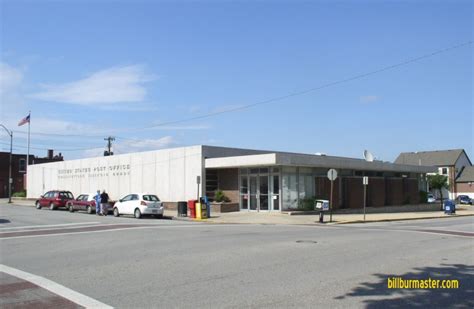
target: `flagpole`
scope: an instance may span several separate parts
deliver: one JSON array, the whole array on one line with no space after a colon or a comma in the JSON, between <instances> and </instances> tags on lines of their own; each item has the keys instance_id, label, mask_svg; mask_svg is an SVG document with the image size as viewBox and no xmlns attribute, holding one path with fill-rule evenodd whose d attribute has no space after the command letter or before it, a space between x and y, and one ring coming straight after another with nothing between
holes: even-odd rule
<instances>
[{"instance_id":1,"label":"flagpole","mask_svg":"<svg viewBox=\"0 0 474 309\"><path fill-rule=\"evenodd\" d=\"M26 182L28 182L28 167L29 163L30 145L30 129L31 115L31 111L29 111L29 116L28 114L29 119L28 124L28 135L27 148L27 152L26 169Z\"/></svg>"}]
</instances>

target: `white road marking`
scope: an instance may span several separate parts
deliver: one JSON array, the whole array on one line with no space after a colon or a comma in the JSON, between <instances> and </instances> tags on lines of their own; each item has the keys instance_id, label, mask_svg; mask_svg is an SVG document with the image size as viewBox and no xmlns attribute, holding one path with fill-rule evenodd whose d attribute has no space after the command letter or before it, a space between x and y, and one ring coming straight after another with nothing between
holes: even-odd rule
<instances>
[{"instance_id":1,"label":"white road marking","mask_svg":"<svg viewBox=\"0 0 474 309\"><path fill-rule=\"evenodd\" d=\"M147 226L132 227L128 228L119 228L103 230L78 232L66 233L47 234L41 235L27 235L23 236L3 237L2 238L0 234L0 241L5 240L24 238L50 237L55 236L75 235L80 234L85 234L96 233L116 231L129 230L146 229L150 229L155 228L153 229L164 228L176 228L199 227L211 227L232 226L236 226L235 224L231 224L227 225L223 224L215 225L188 225L190 224L184 225L174 225L170 226L162 225L151 225L151 224Z\"/></svg>"},{"instance_id":2,"label":"white road marking","mask_svg":"<svg viewBox=\"0 0 474 309\"><path fill-rule=\"evenodd\" d=\"M47 225L42 225L26 226L8 227L4 228L0 228L0 231L10 230L19 229L30 229L34 228L38 229L39 228L60 227L67 226L82 225L99 224L103 222L83 222L81 223L67 223L63 224Z\"/></svg>"},{"instance_id":3,"label":"white road marking","mask_svg":"<svg viewBox=\"0 0 474 309\"><path fill-rule=\"evenodd\" d=\"M1 264L0 265L0 271L19 278L27 281L37 285L42 288L50 291L77 304L86 308L114 308L110 306L85 295L79 293L57 283L45 278L29 273Z\"/></svg>"},{"instance_id":4,"label":"white road marking","mask_svg":"<svg viewBox=\"0 0 474 309\"><path fill-rule=\"evenodd\" d=\"M384 228L380 228L360 227L362 228L357 228L357 230L372 231L376 231L397 232L420 233L437 235L440 236L463 237L472 238L472 236L466 235L460 235L444 233L442 232L460 232L458 231L444 230L440 230L440 232L431 231L427 230L428 231L409 229L402 229ZM461 233L466 233L466 232L465 231L461 231ZM472 232L467 232L467 233L471 233Z\"/></svg>"}]
</instances>

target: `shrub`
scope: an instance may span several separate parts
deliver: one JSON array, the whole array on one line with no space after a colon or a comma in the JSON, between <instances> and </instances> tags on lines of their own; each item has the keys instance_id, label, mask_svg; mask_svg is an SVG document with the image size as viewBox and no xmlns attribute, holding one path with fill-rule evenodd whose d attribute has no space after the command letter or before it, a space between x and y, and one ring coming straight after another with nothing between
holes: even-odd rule
<instances>
[{"instance_id":1,"label":"shrub","mask_svg":"<svg viewBox=\"0 0 474 309\"><path fill-rule=\"evenodd\" d=\"M222 190L216 190L214 199L216 202L229 202L230 200L224 193Z\"/></svg>"},{"instance_id":2,"label":"shrub","mask_svg":"<svg viewBox=\"0 0 474 309\"><path fill-rule=\"evenodd\" d=\"M424 191L419 191L420 203L427 203L428 193Z\"/></svg>"},{"instance_id":3,"label":"shrub","mask_svg":"<svg viewBox=\"0 0 474 309\"><path fill-rule=\"evenodd\" d=\"M14 192L12 195L12 197L26 197L26 191L22 191L18 192Z\"/></svg>"},{"instance_id":4,"label":"shrub","mask_svg":"<svg viewBox=\"0 0 474 309\"><path fill-rule=\"evenodd\" d=\"M298 210L310 211L315 210L316 197L308 197L308 198L300 199L299 201Z\"/></svg>"}]
</instances>

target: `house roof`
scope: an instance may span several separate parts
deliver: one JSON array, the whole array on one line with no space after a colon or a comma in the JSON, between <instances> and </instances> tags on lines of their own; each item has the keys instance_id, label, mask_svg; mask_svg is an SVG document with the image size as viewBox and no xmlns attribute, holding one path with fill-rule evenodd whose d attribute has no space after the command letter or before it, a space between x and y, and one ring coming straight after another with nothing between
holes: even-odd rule
<instances>
[{"instance_id":1,"label":"house roof","mask_svg":"<svg viewBox=\"0 0 474 309\"><path fill-rule=\"evenodd\" d=\"M474 182L474 166L466 166L462 171L460 176L456 179L456 182Z\"/></svg>"},{"instance_id":2,"label":"house roof","mask_svg":"<svg viewBox=\"0 0 474 309\"><path fill-rule=\"evenodd\" d=\"M453 166L464 151L463 149L454 149L452 150L426 151L420 152L409 152L401 153L397 158L394 163L399 164L415 165L434 166Z\"/></svg>"}]
</instances>

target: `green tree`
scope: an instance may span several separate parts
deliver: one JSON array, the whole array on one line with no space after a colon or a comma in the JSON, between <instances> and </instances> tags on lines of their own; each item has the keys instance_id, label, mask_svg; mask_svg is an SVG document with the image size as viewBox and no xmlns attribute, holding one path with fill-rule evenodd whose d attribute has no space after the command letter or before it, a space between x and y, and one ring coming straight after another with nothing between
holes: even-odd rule
<instances>
[{"instance_id":1,"label":"green tree","mask_svg":"<svg viewBox=\"0 0 474 309\"><path fill-rule=\"evenodd\" d=\"M430 187L431 188L439 191L440 195L441 203L441 209L442 211L443 203L443 196L442 189L448 189L449 187L448 180L447 176L441 175L435 174L437 175L432 175L428 176L428 180Z\"/></svg>"}]
</instances>

